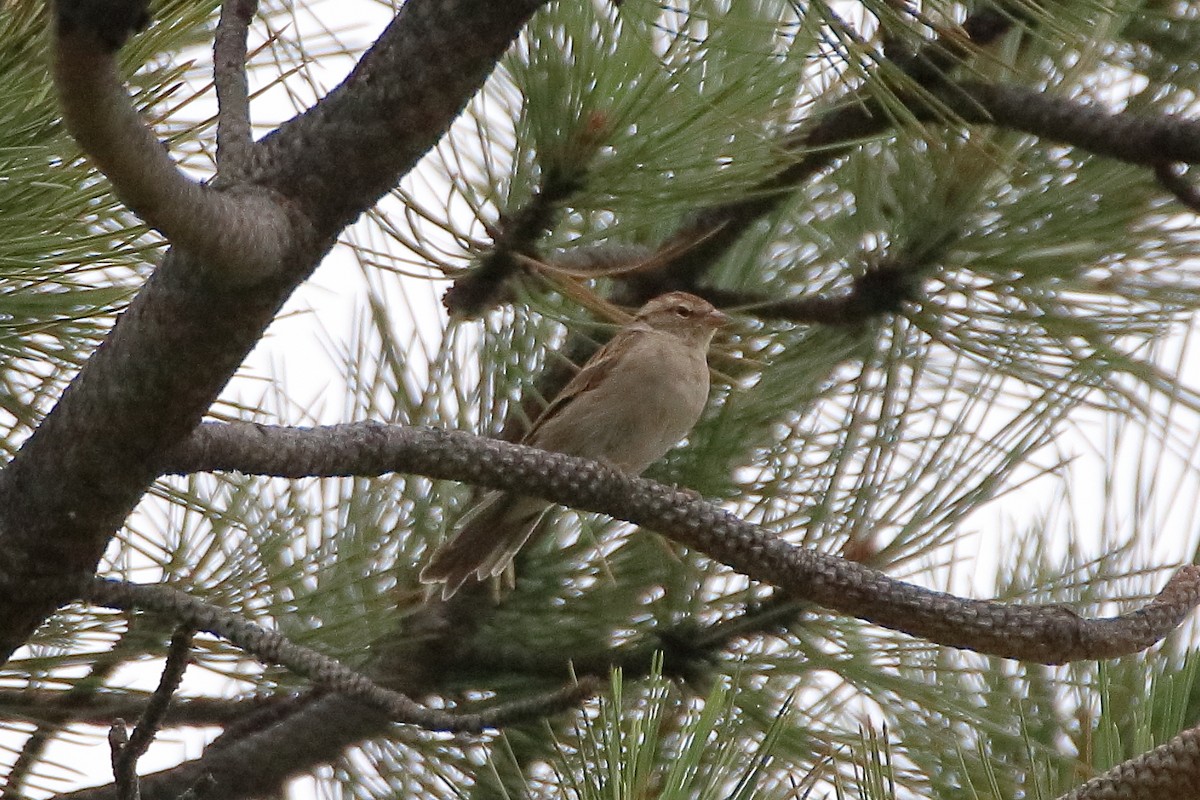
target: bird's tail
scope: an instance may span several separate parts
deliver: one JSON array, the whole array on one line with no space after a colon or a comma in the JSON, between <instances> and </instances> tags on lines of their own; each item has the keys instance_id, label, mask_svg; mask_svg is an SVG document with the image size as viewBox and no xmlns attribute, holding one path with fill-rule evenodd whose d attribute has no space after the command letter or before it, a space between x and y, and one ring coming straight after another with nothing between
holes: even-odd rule
<instances>
[{"instance_id":1,"label":"bird's tail","mask_svg":"<svg viewBox=\"0 0 1200 800\"><path fill-rule=\"evenodd\" d=\"M507 566L520 548L526 543L549 505L543 501L496 491L489 493L461 520L458 533L439 547L418 576L423 583L443 583L442 597L449 598L472 574L480 580L500 574Z\"/></svg>"}]
</instances>

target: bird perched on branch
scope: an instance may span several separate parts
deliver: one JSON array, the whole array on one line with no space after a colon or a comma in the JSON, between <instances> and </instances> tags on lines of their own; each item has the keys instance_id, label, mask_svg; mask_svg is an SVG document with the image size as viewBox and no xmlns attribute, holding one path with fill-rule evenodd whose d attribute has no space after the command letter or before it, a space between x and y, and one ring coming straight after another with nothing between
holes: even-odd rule
<instances>
[{"instance_id":1,"label":"bird perched on branch","mask_svg":"<svg viewBox=\"0 0 1200 800\"><path fill-rule=\"evenodd\" d=\"M649 300L613 338L592 356L535 421L521 442L537 448L602 461L631 474L639 474L690 432L705 407L709 391L708 347L716 329L729 318L702 298L683 292L671 292ZM464 515L457 533L437 550L419 575L424 583L443 583L443 597L449 598L472 574L480 580L500 574L530 537L549 505L545 500L491 490Z\"/></svg>"}]
</instances>

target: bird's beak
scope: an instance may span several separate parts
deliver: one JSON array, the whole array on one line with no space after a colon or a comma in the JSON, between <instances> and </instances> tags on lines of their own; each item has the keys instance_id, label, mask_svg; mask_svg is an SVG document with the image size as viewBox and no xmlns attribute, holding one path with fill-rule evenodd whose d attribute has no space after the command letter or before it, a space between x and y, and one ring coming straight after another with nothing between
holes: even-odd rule
<instances>
[{"instance_id":1,"label":"bird's beak","mask_svg":"<svg viewBox=\"0 0 1200 800\"><path fill-rule=\"evenodd\" d=\"M715 308L706 315L707 322L714 328L718 328L724 326L730 321L730 316Z\"/></svg>"}]
</instances>

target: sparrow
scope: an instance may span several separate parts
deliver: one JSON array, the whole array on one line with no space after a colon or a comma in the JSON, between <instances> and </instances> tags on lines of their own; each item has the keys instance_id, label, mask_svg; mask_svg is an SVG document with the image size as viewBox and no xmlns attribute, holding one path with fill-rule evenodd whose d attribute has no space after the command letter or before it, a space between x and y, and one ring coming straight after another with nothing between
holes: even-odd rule
<instances>
[{"instance_id":1,"label":"sparrow","mask_svg":"<svg viewBox=\"0 0 1200 800\"><path fill-rule=\"evenodd\" d=\"M588 361L537 418L520 442L526 445L604 462L636 476L688 434L699 418L707 402L710 386L706 352L717 328L729 321L726 315L701 298L678 290L653 298ZM458 532L436 550L419 575L423 583L443 583L442 598L449 598L471 575L480 580L499 575L531 536L550 504L543 500L499 491L487 492L460 520Z\"/></svg>"}]
</instances>

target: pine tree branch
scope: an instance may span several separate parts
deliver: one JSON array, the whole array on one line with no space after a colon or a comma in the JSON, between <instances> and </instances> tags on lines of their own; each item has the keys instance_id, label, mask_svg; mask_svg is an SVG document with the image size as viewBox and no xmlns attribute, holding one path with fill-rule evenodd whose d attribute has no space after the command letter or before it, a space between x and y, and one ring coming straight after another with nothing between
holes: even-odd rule
<instances>
[{"instance_id":1,"label":"pine tree branch","mask_svg":"<svg viewBox=\"0 0 1200 800\"><path fill-rule=\"evenodd\" d=\"M547 0L409 0L346 79L315 106L285 123L258 143L260 173L253 177L301 206L322 237L333 237L376 203L433 146L483 82L529 18Z\"/></svg>"},{"instance_id":2,"label":"pine tree branch","mask_svg":"<svg viewBox=\"0 0 1200 800\"><path fill-rule=\"evenodd\" d=\"M1075 147L1127 163L1153 166L1164 161L1191 164L1200 163L1200 121L1167 114L1136 112L1113 112L1095 103L1056 97L1020 86L969 81L936 88L933 96L964 121L990 124L1004 129L1031 134L1050 141ZM920 111L922 119L933 119L936 109L926 108Z\"/></svg>"},{"instance_id":3,"label":"pine tree branch","mask_svg":"<svg viewBox=\"0 0 1200 800\"><path fill-rule=\"evenodd\" d=\"M173 452L168 472L231 471L288 478L380 475L392 472L407 472L526 494L583 510L599 512L649 528L709 556L754 579L780 587L794 597L936 643L1014 659L1052 664L1119 656L1145 649L1174 629L1200 600L1200 567L1187 566L1178 571L1154 600L1140 609L1116 618L1084 619L1062 606L1022 606L959 598L899 581L856 563L792 545L694 495L587 460L457 432L368 423L306 428L211 423L200 426L190 440Z\"/></svg>"},{"instance_id":4,"label":"pine tree branch","mask_svg":"<svg viewBox=\"0 0 1200 800\"><path fill-rule=\"evenodd\" d=\"M388 732L393 720L377 708L341 695L315 693L301 697L285 714L238 737L222 737L213 743L200 758L140 779L143 800L173 800L203 781L204 791L225 800L276 794L288 779L341 756L347 747ZM460 721L473 717L482 723L477 728L507 727L534 720L577 706L582 698L596 691L596 683L589 678L572 687L506 703L474 714L459 714ZM56 800L115 800L115 786L108 785L57 796Z\"/></svg>"},{"instance_id":5,"label":"pine tree branch","mask_svg":"<svg viewBox=\"0 0 1200 800\"><path fill-rule=\"evenodd\" d=\"M225 742L224 746L210 746L201 757L153 774L140 777L142 800L175 800L191 790L202 789L201 797L219 797L226 800L277 795L289 778L336 759L351 745L384 734L390 727L389 717L376 709L334 694L304 705L286 718L248 734L239 740ZM55 800L116 800L116 787L110 784L56 796Z\"/></svg>"},{"instance_id":6,"label":"pine tree branch","mask_svg":"<svg viewBox=\"0 0 1200 800\"><path fill-rule=\"evenodd\" d=\"M1023 132L1127 162L1155 166L1167 160L1188 164L1200 161L1200 122L1163 115L1114 113L1081 102L1052 97L1038 90L972 81L953 82L948 75L972 51L991 44L1009 31L1016 20L1029 18L1021 8L1002 4L977 9L958 29L950 29L898 63L916 85L897 92L894 99L918 120L952 125L970 122ZM708 296L721 290L700 285L702 276L755 223L785 202L792 191L864 140L879 135L897 123L894 111L863 89L783 138L782 150L804 154L741 199L699 211L660 247L660 266L623 276L632 289L623 300L635 306L662 292L680 289ZM502 283L516 266L502 258L486 262L458 280L445 299L449 307L475 315L504 296ZM805 300L785 303L771 309L782 318L815 323L848 324L873 311L835 301Z\"/></svg>"},{"instance_id":7,"label":"pine tree branch","mask_svg":"<svg viewBox=\"0 0 1200 800\"><path fill-rule=\"evenodd\" d=\"M1058 800L1160 800L1173 797L1184 798L1200 796L1200 728L1189 728L1165 744L1118 765L1061 796Z\"/></svg>"},{"instance_id":8,"label":"pine tree branch","mask_svg":"<svg viewBox=\"0 0 1200 800\"><path fill-rule=\"evenodd\" d=\"M137 215L176 246L188 250L223 279L251 285L279 273L300 227L306 224L269 192L246 185L235 191L219 191L184 174L137 112L122 83L115 54L106 37L82 25L60 25L54 48L54 78L67 128L89 158L111 182L117 196ZM63 0L55 5L60 18L89 0ZM118 7L131 3L114 3Z\"/></svg>"},{"instance_id":9,"label":"pine tree branch","mask_svg":"<svg viewBox=\"0 0 1200 800\"><path fill-rule=\"evenodd\" d=\"M23 689L19 690L0 690L0 721L36 721L44 725L58 726L73 723L108 727L115 718L137 718L143 713L150 698L150 693L127 690L76 694L74 689L52 690ZM224 726L288 702L295 696L283 695L258 695L239 699L209 698L175 698L162 721L163 727L193 727Z\"/></svg>"},{"instance_id":10,"label":"pine tree branch","mask_svg":"<svg viewBox=\"0 0 1200 800\"><path fill-rule=\"evenodd\" d=\"M187 625L177 629L171 640L165 664L157 687L139 718L132 735L128 734L124 718L112 720L108 735L115 788L118 800L140 800L140 787L137 771L137 762L149 747L157 733L171 700L181 681L189 659L193 631Z\"/></svg>"},{"instance_id":11,"label":"pine tree branch","mask_svg":"<svg viewBox=\"0 0 1200 800\"><path fill-rule=\"evenodd\" d=\"M38 714L19 713L38 692L29 690L4 692L0 695L16 695L8 698L14 704L3 703L6 709L18 709L13 717L23 720L36 719L40 724L25 740L6 777L0 800L16 800L25 796L24 787L32 771L41 761L47 747L66 722L75 721L64 713ZM63 709L73 709L96 701L98 691L116 671L128 663L130 657L128 643L134 634L137 622L131 619L130 626L116 643L108 650L98 655L89 668L88 674L68 690L61 692L47 692L42 695L47 700L52 696ZM112 722L113 716L103 717L100 723L106 726Z\"/></svg>"},{"instance_id":12,"label":"pine tree branch","mask_svg":"<svg viewBox=\"0 0 1200 800\"><path fill-rule=\"evenodd\" d=\"M110 727L107 738L110 748L110 758L114 779L114 786L117 800L140 800L140 787L136 772L130 773L127 767L122 766L123 756L129 745L129 741L124 720L116 720Z\"/></svg>"},{"instance_id":13,"label":"pine tree branch","mask_svg":"<svg viewBox=\"0 0 1200 800\"><path fill-rule=\"evenodd\" d=\"M535 252L537 241L552 228L564 203L582 185L583 173L571 173L564 169L547 168L532 199L513 213L502 216L496 229L491 232L493 246L480 261L478 265L456 280L443 296L443 304L452 315L465 318L476 317L501 300L508 278L520 269L519 255L529 255Z\"/></svg>"},{"instance_id":14,"label":"pine tree branch","mask_svg":"<svg viewBox=\"0 0 1200 800\"><path fill-rule=\"evenodd\" d=\"M463 732L478 732L497 725L496 720L508 720L513 710L507 707L473 714L443 712L420 705L404 695L381 687L369 678L346 667L336 660L291 642L280 634L264 629L235 614L162 585L142 585L96 578L85 594L85 600L112 608L149 610L159 612L195 629L223 637L262 662L281 665L325 688L374 707L394 721L417 725L432 730ZM547 698L542 714L588 695L594 690L594 684L581 682ZM522 708L520 714L530 713L530 709Z\"/></svg>"},{"instance_id":15,"label":"pine tree branch","mask_svg":"<svg viewBox=\"0 0 1200 800\"><path fill-rule=\"evenodd\" d=\"M763 320L782 320L799 323L845 326L862 324L878 316L899 313L906 303L917 300L920 295L918 266L889 261L872 267L854 279L848 292L836 297L804 297L780 299L764 294L728 290L707 286L697 287L694 292L723 309L737 308L738 313Z\"/></svg>"},{"instance_id":16,"label":"pine tree branch","mask_svg":"<svg viewBox=\"0 0 1200 800\"><path fill-rule=\"evenodd\" d=\"M235 179L248 167L253 143L246 69L248 28L257 10L258 0L223 0L218 24L214 35L213 62L214 85L218 104L216 139L216 157L219 175Z\"/></svg>"},{"instance_id":17,"label":"pine tree branch","mask_svg":"<svg viewBox=\"0 0 1200 800\"><path fill-rule=\"evenodd\" d=\"M1200 213L1200 190L1186 179L1187 171L1179 169L1179 165L1165 162L1155 165L1155 175L1161 185L1174 196L1182 204L1193 212Z\"/></svg>"},{"instance_id":18,"label":"pine tree branch","mask_svg":"<svg viewBox=\"0 0 1200 800\"><path fill-rule=\"evenodd\" d=\"M860 139L886 129L894 121L881 113L868 120L866 129L857 110L860 104L878 104L865 90L845 101L842 110L819 118L786 137L781 144L783 152L813 151L749 193L750 198L700 211L692 223L684 225L650 260L662 266L625 276L636 288L626 300L635 307L656 294L678 288L698 292L698 276L738 240L746 228L782 202L781 190L794 187L858 143ZM958 28L941 30L939 36L913 53L907 53L898 66L919 85L946 80L948 72L969 54L995 42L1026 16L1020 7L1004 2L975 9ZM450 312L474 317L505 298L504 282L518 269L512 253L531 254L536 237L527 235L528 226L515 226L523 233L513 236L503 225L495 248L480 264L458 279L443 299ZM543 226L549 226L552 217L544 207L552 194L544 190L514 215L514 220L535 219ZM563 204L583 175L572 175L570 181L551 182L567 190L553 193L555 206ZM694 266L688 279L681 278L681 264L704 265L702 270ZM711 239L704 248L696 246ZM538 237L545 231L537 228Z\"/></svg>"},{"instance_id":19,"label":"pine tree branch","mask_svg":"<svg viewBox=\"0 0 1200 800\"><path fill-rule=\"evenodd\" d=\"M944 124L973 123L1026 133L1129 163L1154 166L1163 162L1200 163L1200 121L1150 113L1111 112L1101 107L1017 86L966 81L941 83L915 92L901 93L896 98L917 120ZM674 289L695 291L703 274L738 241L746 229L788 200L789 192L868 138L881 134L895 123L895 114L871 97L857 97L804 126L783 145L790 151L805 153L742 200L700 210L663 244L663 249L680 251L659 269L633 275L634 301ZM679 249L678 242L696 242L695 246Z\"/></svg>"},{"instance_id":20,"label":"pine tree branch","mask_svg":"<svg viewBox=\"0 0 1200 800\"><path fill-rule=\"evenodd\" d=\"M977 7L958 26L941 24L928 19L913 7L901 5L898 10L903 14L912 16L937 33L937 37L924 43L914 52L905 52L905 42L901 37L890 35L881 21L880 37L885 57L912 79L923 85L946 79L950 72L970 57L996 42L1019 22L1036 25L1037 20L1029 8L1008 0L1002 0L996 3Z\"/></svg>"},{"instance_id":21,"label":"pine tree branch","mask_svg":"<svg viewBox=\"0 0 1200 800\"><path fill-rule=\"evenodd\" d=\"M946 110L954 111L962 122L982 123L1033 134L1118 158L1131 153L1133 163L1155 163L1139 159L1147 154L1145 147L1125 150L1121 130L1106 131L1103 117L1098 119L1096 110L1071 101L1055 99L1034 90L1008 87L996 97L983 87L976 98L970 88L987 84L953 83L947 75L969 49L991 45L1011 29L1013 22L1028 16L1019 4L1000 3L979 8L961 26L967 42L943 34L900 65L918 86L898 93L894 100L919 119L952 124L957 120L946 120ZM864 88L804 123L781 143L784 151L802 155L751 192L747 198L700 210L664 243L662 251L678 253L655 272L637 276L632 303L672 289L695 291L703 274L717 262L753 224L778 208L794 189L867 139L883 133L897 122L894 114ZM1165 129L1175 124L1171 117L1146 118L1146 124ZM1071 119L1088 117L1087 131L1072 130ZM1179 122L1193 132L1179 131L1179 139L1194 138L1195 123ZM679 250L678 242L700 244Z\"/></svg>"},{"instance_id":22,"label":"pine tree branch","mask_svg":"<svg viewBox=\"0 0 1200 800\"><path fill-rule=\"evenodd\" d=\"M96 579L88 598L106 606L153 610L224 638L264 661L281 664L318 682L315 690L261 704L249 714L244 714L207 748L202 758L138 780L142 798L171 798L202 783L205 791L219 792L226 797L244 797L277 791L288 778L338 757L346 747L384 733L393 722L406 722L439 731L476 732L544 718L573 707L596 691L600 681L587 676L560 689L502 703L486 703L480 711L436 711L421 706L326 657L292 643L233 614L163 586L146 586ZM67 795L73 798L114 798L121 789L120 782Z\"/></svg>"},{"instance_id":23,"label":"pine tree branch","mask_svg":"<svg viewBox=\"0 0 1200 800\"><path fill-rule=\"evenodd\" d=\"M378 687L372 681L337 662L310 649L292 643L280 634L264 629L235 614L162 585L141 585L105 579L95 579L83 597L87 601L110 608L152 610L202 631L222 637L264 663L280 665L319 684L372 705L397 720L436 728L453 723L449 717L419 705L407 697Z\"/></svg>"},{"instance_id":24,"label":"pine tree branch","mask_svg":"<svg viewBox=\"0 0 1200 800\"><path fill-rule=\"evenodd\" d=\"M122 2L107 2L91 0L75 0L56 3L54 7L56 35L61 38L71 38L78 37L93 41L101 50L111 53L121 48L131 35L144 29L150 20L148 0L126 0Z\"/></svg>"},{"instance_id":25,"label":"pine tree branch","mask_svg":"<svg viewBox=\"0 0 1200 800\"><path fill-rule=\"evenodd\" d=\"M309 703L288 717L220 747L209 747L202 756L169 769L140 777L142 800L175 800L191 790L202 788L201 796L234 800L277 795L289 778L335 760L351 745L384 734L391 726L388 717L377 709L334 695ZM53 800L116 800L115 785L106 785L56 796Z\"/></svg>"},{"instance_id":26,"label":"pine tree branch","mask_svg":"<svg viewBox=\"0 0 1200 800\"><path fill-rule=\"evenodd\" d=\"M222 279L214 265L179 246L171 250L105 341L12 461L0 473L0 661L6 660L53 610L70 599L93 572L107 543L160 471L164 452L191 432L295 287L313 271L345 225L374 204L441 136L542 1L410 0L339 88L254 147L245 190L256 200L270 196L288 218L292 235L273 279L251 286ZM65 0L59 5L56 55L64 107L89 152L142 200L139 175L153 175L176 186L184 198L157 198L165 203L207 202L218 193L184 185L130 106L112 68L111 52L145 12L137 3Z\"/></svg>"},{"instance_id":27,"label":"pine tree branch","mask_svg":"<svg viewBox=\"0 0 1200 800\"><path fill-rule=\"evenodd\" d=\"M172 700L182 681L190 656L193 632L191 627L186 625L178 627L171 639L159 683L139 717L132 734L126 736L124 719L114 720L110 729L114 780L120 800L138 800L140 793L137 772L137 762L149 748L160 728Z\"/></svg>"},{"instance_id":28,"label":"pine tree branch","mask_svg":"<svg viewBox=\"0 0 1200 800\"><path fill-rule=\"evenodd\" d=\"M785 632L811 605L791 598L781 593L763 604L751 607L718 622L702 625L691 619L647 632L633 640L616 647L590 653L510 647L490 642L486 648L467 647L439 665L441 676L519 675L523 677L559 680L569 673L606 679L614 669L620 669L627 679L635 679L649 675L657 654L662 653L662 674L698 685L704 682L721 653L727 651L735 642Z\"/></svg>"},{"instance_id":29,"label":"pine tree branch","mask_svg":"<svg viewBox=\"0 0 1200 800\"><path fill-rule=\"evenodd\" d=\"M349 745L386 733L389 723L386 714L320 688L299 695L251 701L182 701L170 716L185 715L189 722L214 724L235 723L211 744L200 759L139 780L143 798L170 797L209 775L213 778L206 791L220 789L228 798L252 796L275 790L289 776L335 758ZM647 640L576 662L576 674L592 674L605 681L612 666L620 666L628 677L648 670L654 650L664 649L667 653L666 672L689 680L698 677L714 654L735 640L783 628L804 606L782 596L726 620L700 627L685 624L651 635ZM568 673L566 663L558 660L552 673L532 661L505 663L505 667L520 667L525 673L560 678ZM506 703L512 724L544 716L545 704L527 702L525 718L515 712L518 706ZM110 786L68 795L73 798L112 798L117 788ZM30 708L59 707L48 694ZM27 701L22 692L8 699L0 692L0 702ZM105 724L112 716L98 715L80 719ZM193 720L186 707L194 705L203 713ZM436 687L426 686L422 691L436 691ZM215 717L202 710L210 706Z\"/></svg>"}]
</instances>

